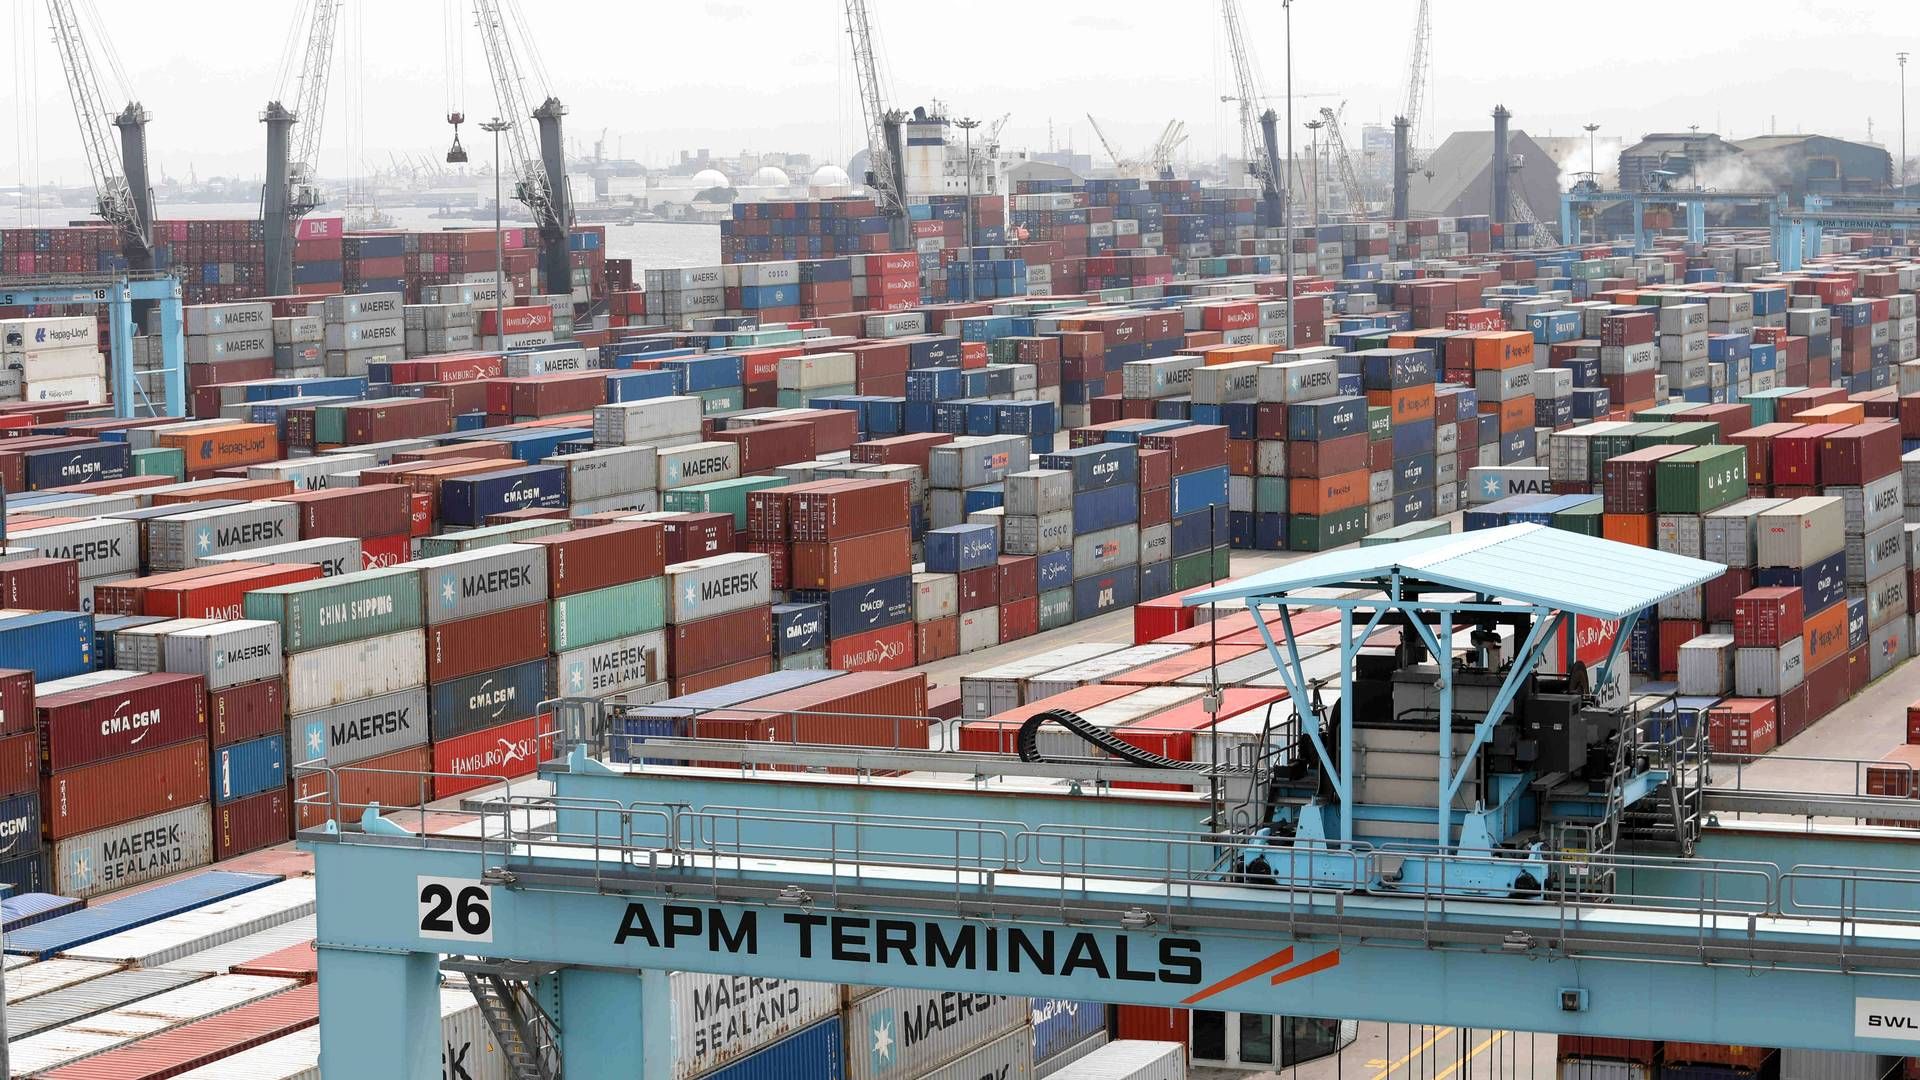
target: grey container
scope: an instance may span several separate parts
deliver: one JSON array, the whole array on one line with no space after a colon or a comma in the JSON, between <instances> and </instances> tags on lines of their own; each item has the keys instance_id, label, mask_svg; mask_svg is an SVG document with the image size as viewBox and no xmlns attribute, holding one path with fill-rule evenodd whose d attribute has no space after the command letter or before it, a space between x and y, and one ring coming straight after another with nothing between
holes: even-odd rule
<instances>
[{"instance_id":1,"label":"grey container","mask_svg":"<svg viewBox=\"0 0 1920 1080\"><path fill-rule=\"evenodd\" d=\"M1072 509L1073 485L1072 473L1068 470L1032 469L1009 474L1004 481L1004 504L1007 514L1033 517Z\"/></svg>"},{"instance_id":2,"label":"grey container","mask_svg":"<svg viewBox=\"0 0 1920 1080\"><path fill-rule=\"evenodd\" d=\"M666 570L668 590L668 621L674 623L689 622L772 603L771 564L768 555L757 553L730 553L669 565Z\"/></svg>"},{"instance_id":3,"label":"grey container","mask_svg":"<svg viewBox=\"0 0 1920 1080\"><path fill-rule=\"evenodd\" d=\"M1658 515L1656 522L1656 544L1658 550L1695 558L1702 558L1703 535L1703 519L1700 515L1667 513Z\"/></svg>"},{"instance_id":4,"label":"grey container","mask_svg":"<svg viewBox=\"0 0 1920 1080\"><path fill-rule=\"evenodd\" d=\"M1174 356L1127 362L1122 366L1123 396L1129 399L1153 399L1187 394L1191 388L1194 370L1201 365L1201 357L1189 355Z\"/></svg>"},{"instance_id":5,"label":"grey container","mask_svg":"<svg viewBox=\"0 0 1920 1080\"><path fill-rule=\"evenodd\" d=\"M1848 585L1862 585L1889 573L1908 569L1904 521L1894 521L1865 536L1849 534L1846 540Z\"/></svg>"},{"instance_id":6,"label":"grey container","mask_svg":"<svg viewBox=\"0 0 1920 1080\"><path fill-rule=\"evenodd\" d=\"M420 686L289 716L290 759L297 764L323 759L328 765L339 766L428 743L431 734L429 691Z\"/></svg>"},{"instance_id":7,"label":"grey container","mask_svg":"<svg viewBox=\"0 0 1920 1080\"><path fill-rule=\"evenodd\" d=\"M158 965L164 969L225 975L234 965L243 964L277 951L313 941L316 935L316 916L310 914L224 942Z\"/></svg>"},{"instance_id":8,"label":"grey container","mask_svg":"<svg viewBox=\"0 0 1920 1080\"><path fill-rule=\"evenodd\" d=\"M664 630L657 630L625 637L558 654L548 669L549 696L602 698L629 691L661 681L666 677L667 641Z\"/></svg>"},{"instance_id":9,"label":"grey container","mask_svg":"<svg viewBox=\"0 0 1920 1080\"><path fill-rule=\"evenodd\" d=\"M594 443L598 446L656 443L663 439L698 434L701 429L703 403L698 397L676 396L597 406L593 412L592 426Z\"/></svg>"},{"instance_id":10,"label":"grey container","mask_svg":"<svg viewBox=\"0 0 1920 1080\"><path fill-rule=\"evenodd\" d=\"M1074 543L1072 510L1060 510L1037 516L1024 516L1010 512L1004 515L1001 533L1001 551L1011 555L1040 555L1066 549Z\"/></svg>"},{"instance_id":11,"label":"grey container","mask_svg":"<svg viewBox=\"0 0 1920 1080\"><path fill-rule=\"evenodd\" d=\"M923 623L958 614L958 575L926 572L912 574L913 596L913 617L915 622Z\"/></svg>"},{"instance_id":12,"label":"grey container","mask_svg":"<svg viewBox=\"0 0 1920 1080\"><path fill-rule=\"evenodd\" d=\"M1031 441L1027 436L1002 435L998 436L959 436L947 444L934 447L929 455L929 481L935 489L964 489L1003 481L1008 474L1025 471L1030 467Z\"/></svg>"},{"instance_id":13,"label":"grey container","mask_svg":"<svg viewBox=\"0 0 1920 1080\"><path fill-rule=\"evenodd\" d=\"M1769 510L1762 511L1758 517L1758 567L1801 568L1811 566L1844 549L1846 514L1842 500L1836 497L1815 496L1795 499Z\"/></svg>"},{"instance_id":14,"label":"grey container","mask_svg":"<svg viewBox=\"0 0 1920 1080\"><path fill-rule=\"evenodd\" d=\"M635 445L603 448L547 458L544 463L564 466L568 471L568 497L571 504L650 489L655 486L657 474L656 450L648 446Z\"/></svg>"},{"instance_id":15,"label":"grey container","mask_svg":"<svg viewBox=\"0 0 1920 1080\"><path fill-rule=\"evenodd\" d=\"M323 303L322 314L328 323L346 323L395 318L404 319L406 305L403 292L382 292L351 295L339 295L326 297Z\"/></svg>"},{"instance_id":16,"label":"grey container","mask_svg":"<svg viewBox=\"0 0 1920 1080\"><path fill-rule=\"evenodd\" d=\"M53 891L62 895L86 898L118 890L211 863L213 854L211 805L205 802L91 831L53 842L50 846Z\"/></svg>"},{"instance_id":17,"label":"grey container","mask_svg":"<svg viewBox=\"0 0 1920 1080\"><path fill-rule=\"evenodd\" d=\"M1803 638L1796 637L1776 648L1739 648L1735 649L1734 693L1741 696L1776 697L1797 687L1805 679Z\"/></svg>"},{"instance_id":18,"label":"grey container","mask_svg":"<svg viewBox=\"0 0 1920 1080\"><path fill-rule=\"evenodd\" d=\"M844 1016L848 1043L866 1052L848 1054L846 1065L847 1080L912 1080L1018 1029L1031 1051L1030 998L1004 997L954 991L940 992L891 988L861 999L847 1009Z\"/></svg>"},{"instance_id":19,"label":"grey container","mask_svg":"<svg viewBox=\"0 0 1920 1080\"><path fill-rule=\"evenodd\" d=\"M274 320L271 303L240 302L236 303L190 305L182 309L184 335L201 336L273 328Z\"/></svg>"},{"instance_id":20,"label":"grey container","mask_svg":"<svg viewBox=\"0 0 1920 1080\"><path fill-rule=\"evenodd\" d=\"M1138 561L1143 565L1167 561L1171 556L1171 527L1168 523L1141 529L1139 534Z\"/></svg>"},{"instance_id":21,"label":"grey container","mask_svg":"<svg viewBox=\"0 0 1920 1080\"><path fill-rule=\"evenodd\" d=\"M319 565L323 577L334 577L362 571L362 544L357 538L317 537L271 546L196 558L195 566L216 565L229 562L251 561Z\"/></svg>"},{"instance_id":22,"label":"grey container","mask_svg":"<svg viewBox=\"0 0 1920 1080\"><path fill-rule=\"evenodd\" d=\"M243 360L270 359L274 354L274 339L270 325L225 333L185 336L185 359L191 363L218 363Z\"/></svg>"},{"instance_id":23,"label":"grey container","mask_svg":"<svg viewBox=\"0 0 1920 1080\"><path fill-rule=\"evenodd\" d=\"M1076 580L1109 571L1119 567L1137 564L1139 560L1139 530L1136 524L1128 524L1075 537L1073 541L1073 575Z\"/></svg>"},{"instance_id":24,"label":"grey container","mask_svg":"<svg viewBox=\"0 0 1920 1080\"><path fill-rule=\"evenodd\" d=\"M1729 634L1701 634L1682 644L1678 650L1678 690L1683 695L1720 697L1728 693L1733 673L1734 637Z\"/></svg>"},{"instance_id":25,"label":"grey container","mask_svg":"<svg viewBox=\"0 0 1920 1080\"><path fill-rule=\"evenodd\" d=\"M1905 1060L1896 1056L1854 1052L1793 1050L1782 1048L1779 1057L1779 1080L1885 1080L1900 1073Z\"/></svg>"},{"instance_id":26,"label":"grey container","mask_svg":"<svg viewBox=\"0 0 1920 1080\"><path fill-rule=\"evenodd\" d=\"M37 1033L63 1027L97 1014L120 1008L149 997L185 986L206 977L203 973L161 969L121 971L11 1005L7 1009L7 1034L10 1041L17 1041Z\"/></svg>"},{"instance_id":27,"label":"grey container","mask_svg":"<svg viewBox=\"0 0 1920 1080\"><path fill-rule=\"evenodd\" d=\"M140 571L140 548L137 522L125 520L96 519L13 533L7 539L7 552L10 556L26 550L39 557L75 560L79 564L78 575L82 580L133 576Z\"/></svg>"},{"instance_id":28,"label":"grey container","mask_svg":"<svg viewBox=\"0 0 1920 1080\"><path fill-rule=\"evenodd\" d=\"M1903 476L1896 472L1869 482L1863 486L1832 486L1825 489L1828 495L1840 497L1845 504L1846 532L1856 535L1873 532L1891 523L1903 521Z\"/></svg>"},{"instance_id":29,"label":"grey container","mask_svg":"<svg viewBox=\"0 0 1920 1080\"><path fill-rule=\"evenodd\" d=\"M1033 1075L1033 1040L1030 1030L1021 1028L988 1043L925 1075L921 1080L1030 1080Z\"/></svg>"},{"instance_id":30,"label":"grey container","mask_svg":"<svg viewBox=\"0 0 1920 1080\"><path fill-rule=\"evenodd\" d=\"M423 612L427 625L459 620L495 611L543 602L548 596L545 549L521 544L509 544L417 560L412 564L420 570L423 595Z\"/></svg>"},{"instance_id":31,"label":"grey container","mask_svg":"<svg viewBox=\"0 0 1920 1080\"><path fill-rule=\"evenodd\" d=\"M1637 1063L1594 1058L1561 1058L1558 1065L1560 1080L1654 1080L1657 1074L1648 1066Z\"/></svg>"},{"instance_id":32,"label":"grey container","mask_svg":"<svg viewBox=\"0 0 1920 1080\"><path fill-rule=\"evenodd\" d=\"M175 619L138 626L115 632L114 639L114 663L119 669L143 672L159 672L164 670L164 641L172 633L218 625L220 621L208 619Z\"/></svg>"},{"instance_id":33,"label":"grey container","mask_svg":"<svg viewBox=\"0 0 1920 1080\"><path fill-rule=\"evenodd\" d=\"M248 479L282 479L293 483L297 491L314 490L328 487L330 479L337 475L373 467L377 464L373 455L364 453L343 453L310 456L292 460L253 465L247 468Z\"/></svg>"},{"instance_id":34,"label":"grey container","mask_svg":"<svg viewBox=\"0 0 1920 1080\"><path fill-rule=\"evenodd\" d=\"M1868 626L1874 628L1884 625L1895 618L1906 615L1910 606L1910 598L1908 594L1909 576L1903 569L1888 573L1865 586L1865 592Z\"/></svg>"},{"instance_id":35,"label":"grey container","mask_svg":"<svg viewBox=\"0 0 1920 1080\"><path fill-rule=\"evenodd\" d=\"M290 714L327 708L337 704L426 684L425 631L416 629L287 654L286 661L286 708Z\"/></svg>"},{"instance_id":36,"label":"grey container","mask_svg":"<svg viewBox=\"0 0 1920 1080\"><path fill-rule=\"evenodd\" d=\"M694 443L657 451L657 489L663 491L737 477L741 474L738 443L712 441Z\"/></svg>"},{"instance_id":37,"label":"grey container","mask_svg":"<svg viewBox=\"0 0 1920 1080\"><path fill-rule=\"evenodd\" d=\"M518 543L538 537L561 534L570 530L564 519L526 519L420 538L417 544L417 558L423 559Z\"/></svg>"},{"instance_id":38,"label":"grey container","mask_svg":"<svg viewBox=\"0 0 1920 1080\"><path fill-rule=\"evenodd\" d=\"M293 503L261 501L155 519L148 522L148 568L151 573L191 568L198 557L286 543L298 539L298 505Z\"/></svg>"},{"instance_id":39,"label":"grey container","mask_svg":"<svg viewBox=\"0 0 1920 1080\"><path fill-rule=\"evenodd\" d=\"M1702 558L1732 567L1754 567L1757 554L1758 515L1762 512L1780 507L1790 500L1769 498L1753 498L1743 500L1706 515L1703 523Z\"/></svg>"},{"instance_id":40,"label":"grey container","mask_svg":"<svg viewBox=\"0 0 1920 1080\"><path fill-rule=\"evenodd\" d=\"M161 638L165 671L201 675L206 681L206 690L211 691L279 675L282 664L280 626L270 621L241 619L220 621L209 625L178 630Z\"/></svg>"}]
</instances>

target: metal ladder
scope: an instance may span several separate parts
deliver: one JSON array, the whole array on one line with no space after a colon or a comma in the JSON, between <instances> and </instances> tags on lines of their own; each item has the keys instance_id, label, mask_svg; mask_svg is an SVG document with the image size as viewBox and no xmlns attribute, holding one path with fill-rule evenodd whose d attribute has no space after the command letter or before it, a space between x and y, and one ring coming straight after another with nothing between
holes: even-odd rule
<instances>
[{"instance_id":1,"label":"metal ladder","mask_svg":"<svg viewBox=\"0 0 1920 1080\"><path fill-rule=\"evenodd\" d=\"M563 1074L557 1034L550 1019L527 990L525 981L509 973L513 967L509 962L477 958L459 965L481 1013L508 1062L509 1074L514 1080L560 1080Z\"/></svg>"}]
</instances>

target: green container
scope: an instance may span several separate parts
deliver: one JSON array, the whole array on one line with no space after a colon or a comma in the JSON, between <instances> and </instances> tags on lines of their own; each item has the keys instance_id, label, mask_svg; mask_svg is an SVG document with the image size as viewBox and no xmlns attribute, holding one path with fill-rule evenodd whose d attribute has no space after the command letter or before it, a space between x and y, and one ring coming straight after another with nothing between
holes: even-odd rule
<instances>
[{"instance_id":1,"label":"green container","mask_svg":"<svg viewBox=\"0 0 1920 1080\"><path fill-rule=\"evenodd\" d=\"M670 512L725 512L733 515L736 530L745 530L747 497L750 492L789 484L788 479L777 476L750 476L711 482L662 492L662 510Z\"/></svg>"},{"instance_id":2,"label":"green container","mask_svg":"<svg viewBox=\"0 0 1920 1080\"><path fill-rule=\"evenodd\" d=\"M1231 576L1231 548L1219 547L1208 551L1201 551L1174 559L1172 568L1173 588L1176 592L1208 584Z\"/></svg>"},{"instance_id":3,"label":"green container","mask_svg":"<svg viewBox=\"0 0 1920 1080\"><path fill-rule=\"evenodd\" d=\"M744 387L732 386L697 392L690 395L701 399L703 415L708 416L738 411L744 408Z\"/></svg>"},{"instance_id":4,"label":"green container","mask_svg":"<svg viewBox=\"0 0 1920 1080\"><path fill-rule=\"evenodd\" d=\"M1324 551L1360 540L1366 535L1368 509L1364 506L1327 515L1294 514L1288 518L1288 548L1295 551Z\"/></svg>"},{"instance_id":5,"label":"green container","mask_svg":"<svg viewBox=\"0 0 1920 1080\"><path fill-rule=\"evenodd\" d=\"M255 590L244 594L243 611L245 618L277 621L282 627L283 652L296 652L413 629L423 624L420 571L407 564Z\"/></svg>"},{"instance_id":6,"label":"green container","mask_svg":"<svg viewBox=\"0 0 1920 1080\"><path fill-rule=\"evenodd\" d=\"M1798 392L1806 388L1800 387L1776 387L1772 389L1741 396L1739 401L1750 406L1752 410L1752 419L1755 426L1779 421L1779 398Z\"/></svg>"},{"instance_id":7,"label":"green container","mask_svg":"<svg viewBox=\"0 0 1920 1080\"><path fill-rule=\"evenodd\" d=\"M428 558L505 544L522 542L536 537L559 534L569 531L570 525L566 519L535 519L515 521L423 538L419 542L419 558Z\"/></svg>"},{"instance_id":8,"label":"green container","mask_svg":"<svg viewBox=\"0 0 1920 1080\"><path fill-rule=\"evenodd\" d=\"M1404 541L1449 535L1453 532L1448 520L1430 520L1409 522L1360 539L1360 546L1364 547Z\"/></svg>"},{"instance_id":9,"label":"green container","mask_svg":"<svg viewBox=\"0 0 1920 1080\"><path fill-rule=\"evenodd\" d=\"M1676 422L1678 415L1697 406L1689 402L1671 402L1648 407L1634 413L1633 420L1643 422Z\"/></svg>"},{"instance_id":10,"label":"green container","mask_svg":"<svg viewBox=\"0 0 1920 1080\"><path fill-rule=\"evenodd\" d=\"M1619 427L1602 434L1596 434L1589 439L1589 478L1598 478L1604 476L1604 461L1640 448L1636 443L1644 431L1669 426L1625 422Z\"/></svg>"},{"instance_id":11,"label":"green container","mask_svg":"<svg viewBox=\"0 0 1920 1080\"><path fill-rule=\"evenodd\" d=\"M661 629L665 623L665 577L654 577L635 582L582 593L550 601L552 651L556 653L598 644L618 638Z\"/></svg>"},{"instance_id":12,"label":"green container","mask_svg":"<svg viewBox=\"0 0 1920 1080\"><path fill-rule=\"evenodd\" d=\"M1257 513L1286 513L1289 505L1289 490L1287 477L1255 477L1254 508Z\"/></svg>"},{"instance_id":13,"label":"green container","mask_svg":"<svg viewBox=\"0 0 1920 1080\"><path fill-rule=\"evenodd\" d=\"M1392 438L1392 411L1390 407L1381 406L1377 407L1370 406L1367 411L1369 441L1382 441Z\"/></svg>"},{"instance_id":14,"label":"green container","mask_svg":"<svg viewBox=\"0 0 1920 1080\"><path fill-rule=\"evenodd\" d=\"M345 416L348 403L336 403L327 405L316 406L314 410L314 440L316 445L345 444Z\"/></svg>"},{"instance_id":15,"label":"green container","mask_svg":"<svg viewBox=\"0 0 1920 1080\"><path fill-rule=\"evenodd\" d=\"M1716 423L1703 421L1673 422L1667 426L1661 441L1665 443L1699 446L1716 445L1719 441L1720 426Z\"/></svg>"},{"instance_id":16,"label":"green container","mask_svg":"<svg viewBox=\"0 0 1920 1080\"><path fill-rule=\"evenodd\" d=\"M1677 440L1668 437L1668 432L1679 425L1671 423L1639 423L1631 436L1631 445L1629 449L1635 450L1644 449L1654 446L1671 444Z\"/></svg>"},{"instance_id":17,"label":"green container","mask_svg":"<svg viewBox=\"0 0 1920 1080\"><path fill-rule=\"evenodd\" d=\"M1736 445L1702 447L1686 450L1663 459L1655 467L1656 510L1661 513L1703 514L1722 508L1747 497L1748 488L1745 447Z\"/></svg>"},{"instance_id":18,"label":"green container","mask_svg":"<svg viewBox=\"0 0 1920 1080\"><path fill-rule=\"evenodd\" d=\"M1597 496L1591 500L1555 513L1548 519L1551 527L1591 537L1603 537L1603 500Z\"/></svg>"},{"instance_id":19,"label":"green container","mask_svg":"<svg viewBox=\"0 0 1920 1080\"><path fill-rule=\"evenodd\" d=\"M803 340L805 332L797 330L775 330L770 329L730 334L728 348L764 347L796 344Z\"/></svg>"},{"instance_id":20,"label":"green container","mask_svg":"<svg viewBox=\"0 0 1920 1080\"><path fill-rule=\"evenodd\" d=\"M1069 587L1053 590L1040 594L1038 606L1038 630L1043 631L1055 629L1069 625L1073 622L1073 590Z\"/></svg>"},{"instance_id":21,"label":"green container","mask_svg":"<svg viewBox=\"0 0 1920 1080\"><path fill-rule=\"evenodd\" d=\"M830 396L843 396L855 394L856 388L853 383L805 390L785 388L777 390L777 405L781 408L807 408L813 399Z\"/></svg>"},{"instance_id":22,"label":"green container","mask_svg":"<svg viewBox=\"0 0 1920 1080\"><path fill-rule=\"evenodd\" d=\"M184 450L180 448L153 448L132 451L133 474L137 476L166 476L178 481L184 480Z\"/></svg>"}]
</instances>

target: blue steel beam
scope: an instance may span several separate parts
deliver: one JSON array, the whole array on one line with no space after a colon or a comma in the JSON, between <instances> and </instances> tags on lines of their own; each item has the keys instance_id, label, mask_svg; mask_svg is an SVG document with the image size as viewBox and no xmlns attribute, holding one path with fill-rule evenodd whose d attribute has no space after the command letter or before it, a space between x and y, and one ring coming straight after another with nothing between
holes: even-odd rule
<instances>
[{"instance_id":1,"label":"blue steel beam","mask_svg":"<svg viewBox=\"0 0 1920 1080\"><path fill-rule=\"evenodd\" d=\"M1544 645L1551 637L1549 626L1559 627L1567 622L1565 614L1533 609L1534 619L1528 636L1513 658L1509 671L1485 715L1475 726L1474 736L1461 761L1460 768L1447 779L1437 801L1436 815L1443 824L1449 820L1453 798L1473 766L1478 753L1490 737L1521 686L1530 676L1540 660ZM1451 729L1451 697L1450 693L1442 711L1440 744L1445 747L1451 742L1447 737ZM1445 685L1450 690L1453 681L1449 678Z\"/></svg>"},{"instance_id":2,"label":"blue steel beam","mask_svg":"<svg viewBox=\"0 0 1920 1080\"><path fill-rule=\"evenodd\" d=\"M0 281L0 307L52 305L107 306L109 317L109 347L110 379L116 416L135 417L136 398L132 343L138 329L133 322L133 302L157 301L160 313L164 392L163 415L178 417L186 416L186 392L182 327L182 296L179 281L171 276L132 278L123 275L106 280L85 280L62 284L29 283L16 286Z\"/></svg>"}]
</instances>

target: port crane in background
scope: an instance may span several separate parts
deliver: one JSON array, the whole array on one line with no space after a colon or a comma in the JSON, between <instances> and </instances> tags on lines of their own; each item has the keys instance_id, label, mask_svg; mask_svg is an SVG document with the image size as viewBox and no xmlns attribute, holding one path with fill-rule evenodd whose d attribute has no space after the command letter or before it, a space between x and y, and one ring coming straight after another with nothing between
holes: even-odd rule
<instances>
[{"instance_id":1,"label":"port crane in background","mask_svg":"<svg viewBox=\"0 0 1920 1080\"><path fill-rule=\"evenodd\" d=\"M1429 118L1425 115L1427 90L1430 74L1432 30L1430 14L1430 0L1419 0L1418 8L1409 64L1408 79L1401 116L1408 122L1410 143L1422 136L1422 124ZM1416 143L1409 152L1407 169L1417 172L1424 160L1424 154Z\"/></svg>"},{"instance_id":2,"label":"port crane in background","mask_svg":"<svg viewBox=\"0 0 1920 1080\"><path fill-rule=\"evenodd\" d=\"M509 125L504 131L510 160L502 165L514 179L514 196L529 208L540 240L542 291L550 295L572 295L573 288L568 236L575 219L565 171L564 104L549 92L537 109L530 106L522 58L545 92L552 87L530 35L530 24L515 0L474 0L475 19L483 44L500 119ZM537 142L528 137L525 121L532 118L538 128Z\"/></svg>"},{"instance_id":3,"label":"port crane in background","mask_svg":"<svg viewBox=\"0 0 1920 1080\"><path fill-rule=\"evenodd\" d=\"M868 140L869 164L865 185L889 223L890 239L894 250L907 250L910 240L904 188L902 133L904 113L887 108L881 95L879 73L865 0L844 0L847 24Z\"/></svg>"},{"instance_id":4,"label":"port crane in background","mask_svg":"<svg viewBox=\"0 0 1920 1080\"><path fill-rule=\"evenodd\" d=\"M1368 215L1365 193L1348 151L1341 129L1341 117L1344 111L1345 101L1338 110L1322 106L1320 114L1327 133L1329 146L1341 185L1348 203L1348 212L1355 219L1364 220Z\"/></svg>"},{"instance_id":5,"label":"port crane in background","mask_svg":"<svg viewBox=\"0 0 1920 1080\"><path fill-rule=\"evenodd\" d=\"M1086 114L1097 138L1112 160L1116 171L1125 175L1150 179L1171 177L1173 155L1187 139L1185 122L1176 119L1170 120L1144 156L1136 157L1123 155L1114 145L1092 115Z\"/></svg>"},{"instance_id":6,"label":"port crane in background","mask_svg":"<svg viewBox=\"0 0 1920 1080\"><path fill-rule=\"evenodd\" d=\"M317 180L318 159L334 48L337 37L342 0L314 0L310 10L302 6L296 13L296 25L307 24L291 109L278 98L269 101L258 118L267 126L265 179L261 199L268 295L286 295L294 292L293 269L294 242L299 221L325 201ZM283 71L280 85L284 88L288 72Z\"/></svg>"},{"instance_id":7,"label":"port crane in background","mask_svg":"<svg viewBox=\"0 0 1920 1080\"><path fill-rule=\"evenodd\" d=\"M153 204L149 176L146 128L151 116L138 100L131 100L117 113L110 112L105 102L89 44L72 0L48 0L52 34L69 90L97 196L96 213L119 232L122 252L131 271L142 272L154 269L152 234ZM110 41L96 32L95 41L123 90L127 89L126 80ZM117 152L105 129L109 115L120 136Z\"/></svg>"},{"instance_id":8,"label":"port crane in background","mask_svg":"<svg viewBox=\"0 0 1920 1080\"><path fill-rule=\"evenodd\" d=\"M1163 179L1173 179L1173 160L1176 153L1188 140L1185 122L1176 119L1170 121L1155 144L1150 154L1149 161L1157 177Z\"/></svg>"},{"instance_id":9,"label":"port crane in background","mask_svg":"<svg viewBox=\"0 0 1920 1080\"><path fill-rule=\"evenodd\" d=\"M1277 117L1271 109L1259 112L1264 97L1246 40L1239 0L1221 0L1221 11L1235 79L1236 96L1243 157L1249 177L1261 188L1261 223L1269 229L1283 226L1280 187L1279 151L1276 138Z\"/></svg>"}]
</instances>

